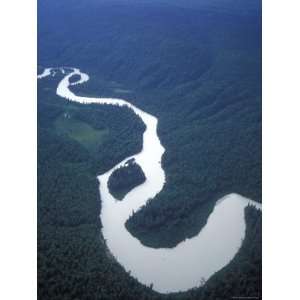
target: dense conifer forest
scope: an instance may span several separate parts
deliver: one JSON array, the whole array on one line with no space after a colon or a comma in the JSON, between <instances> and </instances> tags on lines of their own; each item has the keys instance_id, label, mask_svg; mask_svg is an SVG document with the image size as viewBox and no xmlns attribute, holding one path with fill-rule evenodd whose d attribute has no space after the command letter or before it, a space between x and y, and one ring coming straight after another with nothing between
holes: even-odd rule
<instances>
[{"instance_id":1,"label":"dense conifer forest","mask_svg":"<svg viewBox=\"0 0 300 300\"><path fill-rule=\"evenodd\" d=\"M122 200L127 193L135 187L145 182L146 178L140 166L136 163L134 159L130 159L132 160L127 161L125 165L118 168L112 173L109 179L108 183L108 187L111 194L117 199Z\"/></svg>"},{"instance_id":2,"label":"dense conifer forest","mask_svg":"<svg viewBox=\"0 0 300 300\"><path fill-rule=\"evenodd\" d=\"M217 200L228 193L235 192L260 202L261 196L261 25L259 2L247 0L231 9L222 1L221 9L217 4L195 8L191 0L189 5L171 6L169 1L142 2L130 1L131 5L105 1L81 1L66 0L62 1L39 1L38 63L44 67L66 65L78 67L90 75L90 81L83 85L71 87L78 94L124 98L159 118L158 134L166 150L162 162L166 175L164 190L132 216L126 223L127 229L144 244L153 247L173 247L186 238L195 236L204 225ZM203 287L181 294L163 296L140 284L126 273L110 256L101 235L101 224L99 218L101 207L96 177L127 157L141 150L144 125L128 108L92 105L79 105L59 99L54 94L59 77L40 80L38 88L38 271L39 299L228 299L234 296L255 296L261 294L261 214L252 208L246 208L247 233L242 247L232 262L208 280Z\"/></svg>"}]
</instances>

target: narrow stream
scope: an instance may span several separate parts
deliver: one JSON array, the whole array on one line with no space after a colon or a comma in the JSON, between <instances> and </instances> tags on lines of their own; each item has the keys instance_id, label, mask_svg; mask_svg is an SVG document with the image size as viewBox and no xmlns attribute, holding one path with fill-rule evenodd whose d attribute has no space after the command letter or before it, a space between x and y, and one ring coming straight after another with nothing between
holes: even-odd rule
<instances>
[{"instance_id":1,"label":"narrow stream","mask_svg":"<svg viewBox=\"0 0 300 300\"><path fill-rule=\"evenodd\" d=\"M121 265L143 284L153 285L153 289L161 293L184 291L199 286L201 279L207 279L230 262L238 251L245 235L246 226L244 212L245 207L250 204L261 210L261 204L234 193L228 195L217 201L213 211L209 217L207 223L197 236L183 241L173 248L165 248L155 249L142 245L139 240L132 236L125 227L126 220L143 205L162 190L165 180L165 174L160 163L165 150L161 144L157 132L157 118L143 111L125 100L112 98L98 98L77 96L68 87L83 83L89 80L89 76L75 68L48 68L37 78L43 78L50 75L55 76L56 72L62 72L65 76L59 83L56 91L59 96L69 100L85 104L93 103L126 106L130 107L142 120L146 124L146 129L143 135L143 148L141 152L125 159L108 171L98 177L102 202L101 219L103 226L102 230L107 246L112 254ZM146 177L146 181L129 192L122 201L117 201L109 192L107 185L109 177L113 171L131 158L135 159L142 169ZM70 83L69 78L76 74L80 76L77 82Z\"/></svg>"}]
</instances>

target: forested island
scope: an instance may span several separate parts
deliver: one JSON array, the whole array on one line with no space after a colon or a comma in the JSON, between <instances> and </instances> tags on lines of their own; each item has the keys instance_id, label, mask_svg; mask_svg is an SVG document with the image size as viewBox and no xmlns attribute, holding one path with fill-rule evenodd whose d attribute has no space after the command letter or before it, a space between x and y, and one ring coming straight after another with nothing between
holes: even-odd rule
<instances>
[{"instance_id":1,"label":"forested island","mask_svg":"<svg viewBox=\"0 0 300 300\"><path fill-rule=\"evenodd\" d=\"M125 163L125 165L118 168L112 173L109 179L108 183L108 187L111 194L118 200L122 200L127 193L135 187L145 182L146 178L140 166L136 163L133 158Z\"/></svg>"},{"instance_id":2,"label":"forested island","mask_svg":"<svg viewBox=\"0 0 300 300\"><path fill-rule=\"evenodd\" d=\"M69 80L70 83L76 82L79 78L80 80L80 76L78 75L74 75L70 77Z\"/></svg>"}]
</instances>

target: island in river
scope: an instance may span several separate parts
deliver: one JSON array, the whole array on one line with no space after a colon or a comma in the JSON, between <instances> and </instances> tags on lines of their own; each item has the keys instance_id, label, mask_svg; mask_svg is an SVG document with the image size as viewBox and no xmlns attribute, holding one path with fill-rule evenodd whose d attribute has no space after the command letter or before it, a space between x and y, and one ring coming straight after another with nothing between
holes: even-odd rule
<instances>
[{"instance_id":1,"label":"island in river","mask_svg":"<svg viewBox=\"0 0 300 300\"><path fill-rule=\"evenodd\" d=\"M140 166L135 162L135 159L131 159L126 162L124 166L121 166L114 171L111 175L108 182L108 187L111 194L118 200L123 200L127 193L137 186L145 182L146 178L144 173Z\"/></svg>"}]
</instances>

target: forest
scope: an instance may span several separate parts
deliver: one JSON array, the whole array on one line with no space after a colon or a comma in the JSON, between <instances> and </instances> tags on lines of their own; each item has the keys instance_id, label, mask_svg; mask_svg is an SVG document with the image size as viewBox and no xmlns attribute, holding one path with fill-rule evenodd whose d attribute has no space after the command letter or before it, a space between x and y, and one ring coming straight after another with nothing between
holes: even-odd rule
<instances>
[{"instance_id":1,"label":"forest","mask_svg":"<svg viewBox=\"0 0 300 300\"><path fill-rule=\"evenodd\" d=\"M216 4L195 9L183 5L179 7L157 1L140 4L132 0L130 6L106 1L77 1L39 1L38 62L40 66L66 65L78 67L90 75L90 81L84 85L71 87L77 94L124 98L158 118L158 134L166 151L161 162L167 175L164 190L132 216L126 223L127 229L144 244L153 247L173 247L183 240L196 235L204 225L217 200L228 193L234 192L261 202L261 29L260 2L247 0L231 9L223 0L221 8ZM140 285L115 263L108 260L105 245L97 240L101 226L98 217L101 207L95 175L100 174L125 158L140 151L144 126L133 113L123 108L89 105L83 107L65 102L61 103L50 91L54 84L51 79L41 83L38 108L39 136L39 222L45 224L39 231L39 272L41 292L40 299L124 299L157 299L163 297ZM227 299L233 294L260 294L261 215L250 207L247 211L247 231L243 246L230 264L206 282L204 287L183 294L169 295L170 299ZM52 297L46 295L50 285L53 289ZM69 231L68 223L77 227ZM85 297L87 287L91 295ZM75 295L70 293L79 288ZM78 132L73 132L74 125Z\"/></svg>"},{"instance_id":2,"label":"forest","mask_svg":"<svg viewBox=\"0 0 300 300\"><path fill-rule=\"evenodd\" d=\"M108 187L111 194L118 200L122 200L126 194L132 190L135 187L145 182L146 178L140 166L136 163L134 159L129 159L125 164L125 165L120 167L113 171L109 179L108 183Z\"/></svg>"}]
</instances>

